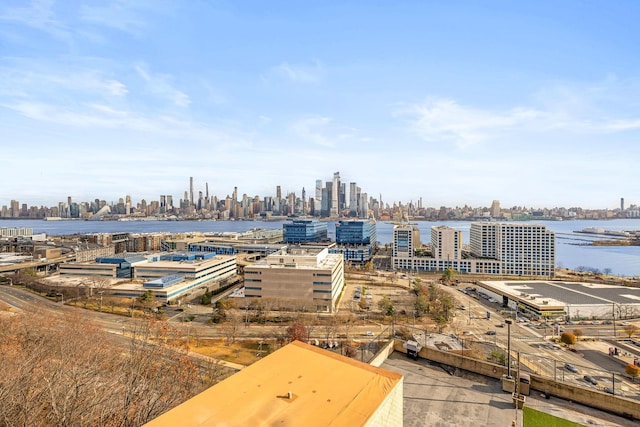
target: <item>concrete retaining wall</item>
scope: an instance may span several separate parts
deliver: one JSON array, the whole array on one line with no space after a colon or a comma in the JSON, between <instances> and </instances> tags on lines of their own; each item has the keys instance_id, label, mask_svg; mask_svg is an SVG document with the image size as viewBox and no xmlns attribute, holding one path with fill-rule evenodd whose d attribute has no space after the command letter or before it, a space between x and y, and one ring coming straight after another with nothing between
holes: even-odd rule
<instances>
[{"instance_id":1,"label":"concrete retaining wall","mask_svg":"<svg viewBox=\"0 0 640 427\"><path fill-rule=\"evenodd\" d=\"M548 394L557 397L595 408L627 417L627 418L640 419L640 405L637 401L586 388L578 387L551 379L535 375L531 375L531 388Z\"/></svg>"},{"instance_id":2,"label":"concrete retaining wall","mask_svg":"<svg viewBox=\"0 0 640 427\"><path fill-rule=\"evenodd\" d=\"M378 351L378 352L369 363L369 364L373 366L380 367L388 357L394 350L395 340L390 340L382 349Z\"/></svg>"},{"instance_id":3,"label":"concrete retaining wall","mask_svg":"<svg viewBox=\"0 0 640 427\"><path fill-rule=\"evenodd\" d=\"M432 348L424 347L419 351L419 357L443 364L483 375L489 377L500 379L507 373L507 368L503 366L475 359L451 352L437 350ZM394 350L407 354L407 350L403 346L403 341L395 340L394 345Z\"/></svg>"},{"instance_id":4,"label":"concrete retaining wall","mask_svg":"<svg viewBox=\"0 0 640 427\"><path fill-rule=\"evenodd\" d=\"M590 389L575 386L570 384L539 376L534 374L530 374L531 380L530 388L557 397L629 418L640 419L640 406L637 401ZM419 353L419 357L493 378L500 379L507 373L507 368L499 365L462 356L462 355L430 348L423 348ZM394 340L394 350L403 353L407 353L402 340ZM513 369L511 375L515 375Z\"/></svg>"}]
</instances>

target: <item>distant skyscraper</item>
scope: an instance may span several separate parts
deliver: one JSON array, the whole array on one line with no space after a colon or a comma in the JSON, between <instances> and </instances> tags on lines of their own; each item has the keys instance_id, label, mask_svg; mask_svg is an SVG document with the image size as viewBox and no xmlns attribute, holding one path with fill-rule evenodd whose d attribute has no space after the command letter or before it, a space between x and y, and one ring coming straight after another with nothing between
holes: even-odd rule
<instances>
[{"instance_id":1,"label":"distant skyscraper","mask_svg":"<svg viewBox=\"0 0 640 427\"><path fill-rule=\"evenodd\" d=\"M358 217L358 199L359 193L357 185L354 181L350 183L349 198L349 216L354 217Z\"/></svg>"},{"instance_id":2,"label":"distant skyscraper","mask_svg":"<svg viewBox=\"0 0 640 427\"><path fill-rule=\"evenodd\" d=\"M620 207L621 211L624 211L624 198L621 198L620 201Z\"/></svg>"},{"instance_id":3,"label":"distant skyscraper","mask_svg":"<svg viewBox=\"0 0 640 427\"><path fill-rule=\"evenodd\" d=\"M193 206L194 202L194 190L193 177L190 177L190 185L189 196L189 200L190 206Z\"/></svg>"},{"instance_id":4,"label":"distant skyscraper","mask_svg":"<svg viewBox=\"0 0 640 427\"><path fill-rule=\"evenodd\" d=\"M490 216L494 218L499 218L502 216L501 211L500 204L499 200L493 200L490 210Z\"/></svg>"},{"instance_id":5,"label":"distant skyscraper","mask_svg":"<svg viewBox=\"0 0 640 427\"><path fill-rule=\"evenodd\" d=\"M314 208L314 210L316 215L320 214L321 210L322 196L322 180L316 180L315 187Z\"/></svg>"},{"instance_id":6,"label":"distant skyscraper","mask_svg":"<svg viewBox=\"0 0 640 427\"><path fill-rule=\"evenodd\" d=\"M339 213L339 197L340 177L339 172L335 172L333 176L332 188L331 199L331 205L330 216L337 217Z\"/></svg>"}]
</instances>

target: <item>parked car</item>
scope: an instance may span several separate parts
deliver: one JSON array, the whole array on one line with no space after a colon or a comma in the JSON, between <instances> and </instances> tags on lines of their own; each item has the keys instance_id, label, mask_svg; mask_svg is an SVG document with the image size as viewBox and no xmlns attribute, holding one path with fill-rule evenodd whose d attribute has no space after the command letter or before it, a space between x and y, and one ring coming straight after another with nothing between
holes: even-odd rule
<instances>
[{"instance_id":1,"label":"parked car","mask_svg":"<svg viewBox=\"0 0 640 427\"><path fill-rule=\"evenodd\" d=\"M631 323L627 321L624 321L620 323L622 326L627 326L631 324Z\"/></svg>"},{"instance_id":2,"label":"parked car","mask_svg":"<svg viewBox=\"0 0 640 427\"><path fill-rule=\"evenodd\" d=\"M467 307L463 305L462 304L459 308L459 309L465 311L463 310L467 310Z\"/></svg>"},{"instance_id":3,"label":"parked car","mask_svg":"<svg viewBox=\"0 0 640 427\"><path fill-rule=\"evenodd\" d=\"M485 333L487 335L496 335L496 331L494 330L490 330Z\"/></svg>"},{"instance_id":4,"label":"parked car","mask_svg":"<svg viewBox=\"0 0 640 427\"><path fill-rule=\"evenodd\" d=\"M578 373L579 371L575 366L569 363L565 363L564 368L565 366L565 369L573 373Z\"/></svg>"},{"instance_id":5,"label":"parked car","mask_svg":"<svg viewBox=\"0 0 640 427\"><path fill-rule=\"evenodd\" d=\"M591 384L596 386L598 385L598 381L593 377L589 375L585 375L583 378L585 381Z\"/></svg>"}]
</instances>

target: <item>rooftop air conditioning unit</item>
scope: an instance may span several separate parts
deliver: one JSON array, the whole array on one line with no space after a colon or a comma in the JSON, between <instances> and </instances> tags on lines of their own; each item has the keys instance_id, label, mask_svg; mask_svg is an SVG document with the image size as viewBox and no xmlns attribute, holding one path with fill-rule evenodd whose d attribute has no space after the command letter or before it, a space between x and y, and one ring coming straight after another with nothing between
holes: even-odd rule
<instances>
[{"instance_id":1,"label":"rooftop air conditioning unit","mask_svg":"<svg viewBox=\"0 0 640 427\"><path fill-rule=\"evenodd\" d=\"M529 297L533 300L534 300L537 298L534 296Z\"/></svg>"},{"instance_id":2,"label":"rooftop air conditioning unit","mask_svg":"<svg viewBox=\"0 0 640 427\"><path fill-rule=\"evenodd\" d=\"M543 300L543 304L547 304L550 302L547 300Z\"/></svg>"}]
</instances>

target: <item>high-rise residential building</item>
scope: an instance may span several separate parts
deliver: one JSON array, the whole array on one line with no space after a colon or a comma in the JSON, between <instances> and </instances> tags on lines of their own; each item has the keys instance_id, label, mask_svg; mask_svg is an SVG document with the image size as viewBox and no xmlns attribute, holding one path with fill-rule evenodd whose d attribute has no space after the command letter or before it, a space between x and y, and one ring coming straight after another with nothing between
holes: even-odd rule
<instances>
[{"instance_id":1,"label":"high-rise residential building","mask_svg":"<svg viewBox=\"0 0 640 427\"><path fill-rule=\"evenodd\" d=\"M431 229L431 248L433 257L438 260L458 260L462 258L462 231L446 226L433 226Z\"/></svg>"},{"instance_id":2,"label":"high-rise residential building","mask_svg":"<svg viewBox=\"0 0 640 427\"><path fill-rule=\"evenodd\" d=\"M409 224L400 224L393 227L393 237L392 260L394 269L409 270L414 269L412 260L416 255L415 250L420 244L420 233L417 226Z\"/></svg>"},{"instance_id":3,"label":"high-rise residential building","mask_svg":"<svg viewBox=\"0 0 640 427\"><path fill-rule=\"evenodd\" d=\"M555 234L542 225L532 224L500 223L472 222L470 230L470 250L473 257L492 258L500 261L500 273L506 275L539 276L554 276L556 261L556 243Z\"/></svg>"},{"instance_id":4,"label":"high-rise residential building","mask_svg":"<svg viewBox=\"0 0 640 427\"><path fill-rule=\"evenodd\" d=\"M621 198L620 201L620 210L623 211L625 210L624 205L624 198Z\"/></svg>"},{"instance_id":5,"label":"high-rise residential building","mask_svg":"<svg viewBox=\"0 0 640 427\"><path fill-rule=\"evenodd\" d=\"M328 237L327 228L327 223L316 220L293 220L292 222L283 224L283 239L284 243L300 243L319 242L326 241Z\"/></svg>"}]
</instances>

